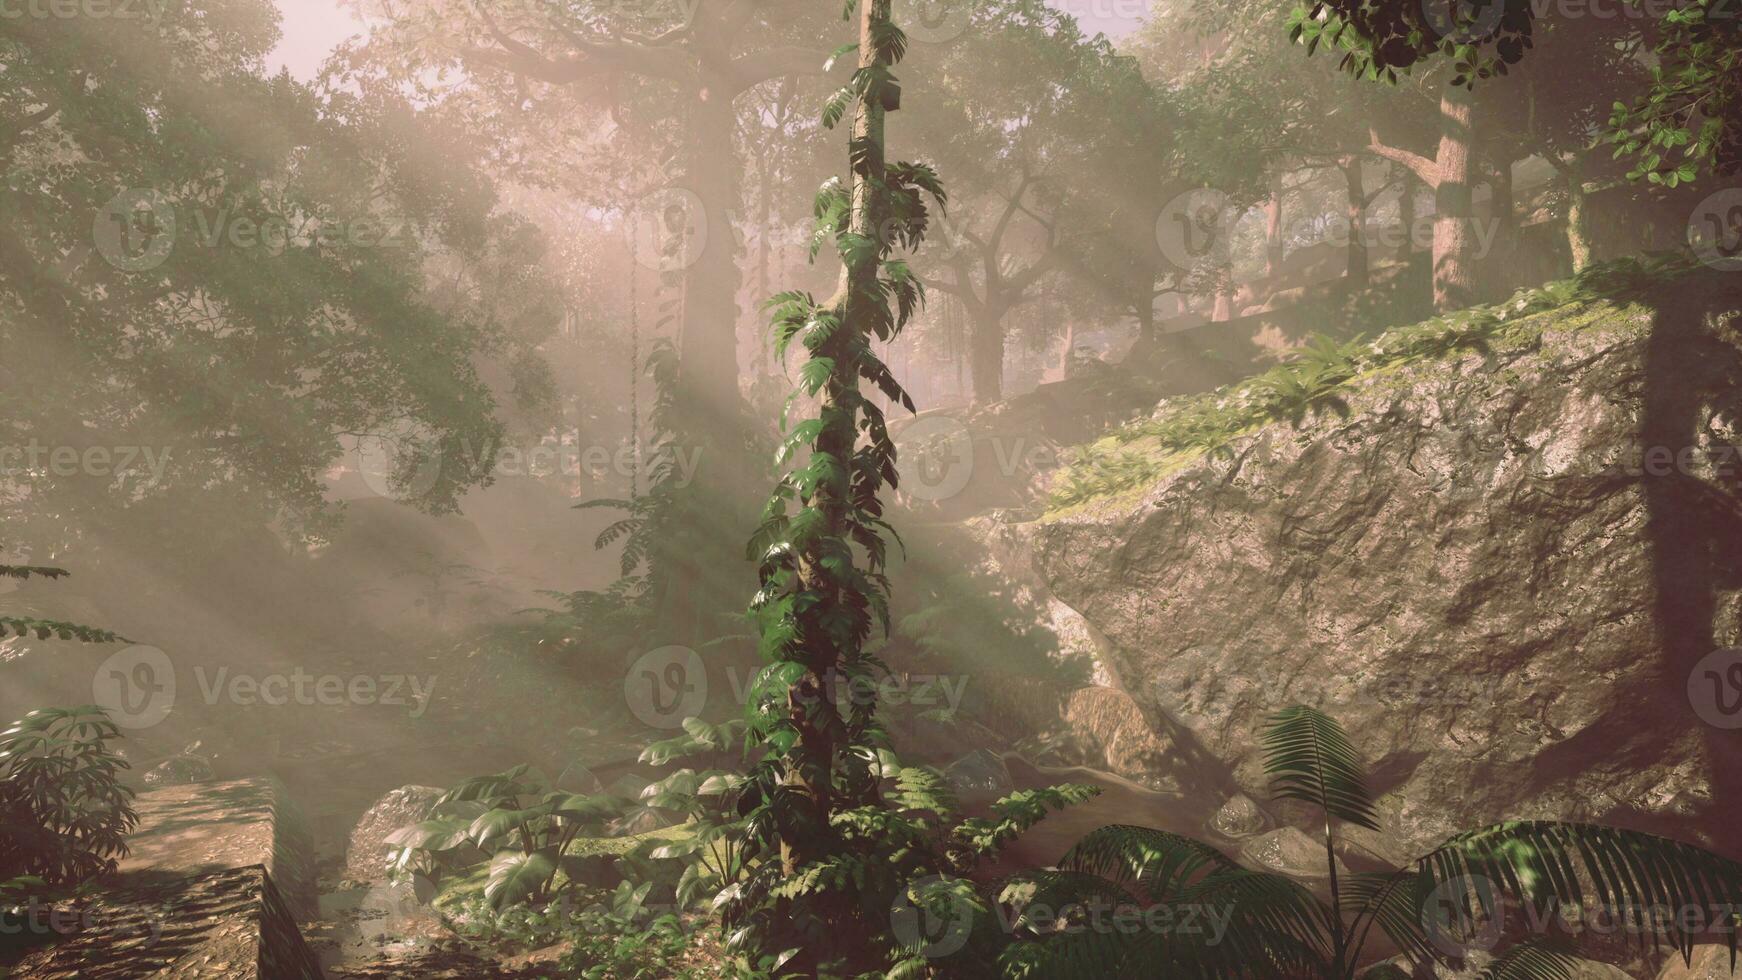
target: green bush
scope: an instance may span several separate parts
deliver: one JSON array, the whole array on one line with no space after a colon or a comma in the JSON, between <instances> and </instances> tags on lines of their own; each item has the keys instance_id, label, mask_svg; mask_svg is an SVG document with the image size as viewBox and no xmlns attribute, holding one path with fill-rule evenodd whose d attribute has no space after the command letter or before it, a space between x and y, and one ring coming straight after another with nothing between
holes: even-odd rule
<instances>
[{"instance_id":1,"label":"green bush","mask_svg":"<svg viewBox=\"0 0 1742 980\"><path fill-rule=\"evenodd\" d=\"M28 875L50 886L71 885L115 870L118 858L127 855L126 836L138 823L132 804L133 791L119 782L119 773L130 766L112 750L110 743L121 737L118 729L101 708L86 706L67 709L43 709L32 712L0 734L0 883Z\"/></svg>"}]
</instances>

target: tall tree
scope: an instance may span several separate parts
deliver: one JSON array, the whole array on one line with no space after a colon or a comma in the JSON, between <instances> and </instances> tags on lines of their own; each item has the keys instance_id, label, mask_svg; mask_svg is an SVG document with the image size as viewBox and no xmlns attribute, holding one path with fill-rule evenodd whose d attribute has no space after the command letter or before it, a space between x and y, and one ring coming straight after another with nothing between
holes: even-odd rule
<instances>
[{"instance_id":1,"label":"tall tree","mask_svg":"<svg viewBox=\"0 0 1742 980\"><path fill-rule=\"evenodd\" d=\"M802 40L816 36L820 10L804 0L667 0L634 6L603 0L511 5L507 10L466 0L419 0L385 4L394 18L377 44L395 46L405 75L456 65L474 76L505 72L509 84L499 95L511 107L535 104L539 94L554 90L614 107L632 97L653 99L673 141L675 160L665 178L676 194L622 202L629 209L650 204L700 240L697 250L681 258L680 353L682 420L695 433L732 430L740 415L735 300L739 284L732 229L743 202L744 168L734 148L738 98L770 79L819 73L828 55Z\"/></svg>"},{"instance_id":2,"label":"tall tree","mask_svg":"<svg viewBox=\"0 0 1742 980\"><path fill-rule=\"evenodd\" d=\"M200 0L167 8L159 19L0 19L9 178L0 195L7 234L0 237L0 386L9 446L38 446L80 464L12 467L5 497L10 515L32 515L8 529L13 545L55 552L74 537L122 527L161 558L268 525L309 533L328 514L322 478L355 436L374 435L404 444L390 478L435 511L450 508L465 489L487 479L500 427L474 358L504 338L500 326L471 308L437 309L427 288L425 265L437 248L456 258L476 254L498 240L489 190L458 155L433 164L409 148L437 136L410 106L389 93L320 95L287 77L266 78L262 59L276 41L277 12L267 0Z\"/></svg>"},{"instance_id":3,"label":"tall tree","mask_svg":"<svg viewBox=\"0 0 1742 980\"><path fill-rule=\"evenodd\" d=\"M857 71L824 108L823 122L832 128L851 111L850 181L830 180L817 195L818 245L831 240L842 265L836 293L822 302L803 292L784 292L772 300L777 353L797 339L808 354L796 395L815 400L817 415L794 426L784 437L782 461L802 451L809 459L779 482L750 548L763 584L752 606L762 625L762 651L770 663L759 679L751 712L756 741L771 753L752 775L755 791L747 856L762 863L735 895L727 917L768 950L797 945L792 967L807 976L854 954L866 935L840 932L853 917L837 906L845 897L794 900L828 885L827 868L844 855L842 813L878 801L878 748L887 746L874 699L850 698L843 711L840 694L874 681L877 663L864 647L875 622L889 623L881 490L896 483L896 452L879 405L861 389L868 384L911 411L913 404L871 345L896 338L923 300L923 286L894 250L917 248L930 223L925 196L942 204L944 191L930 166L886 161L885 117L901 105L901 89L891 70L906 52L907 38L890 20L889 0L859 0L848 12L857 19L858 41L839 53L857 52ZM782 899L781 881L796 886Z\"/></svg>"}]
</instances>

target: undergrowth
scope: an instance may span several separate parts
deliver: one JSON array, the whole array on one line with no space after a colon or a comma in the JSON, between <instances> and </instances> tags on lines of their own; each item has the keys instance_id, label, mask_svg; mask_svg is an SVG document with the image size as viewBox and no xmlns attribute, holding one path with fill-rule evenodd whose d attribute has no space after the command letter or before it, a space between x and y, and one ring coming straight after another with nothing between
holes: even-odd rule
<instances>
[{"instance_id":1,"label":"undergrowth","mask_svg":"<svg viewBox=\"0 0 1742 980\"><path fill-rule=\"evenodd\" d=\"M1346 418L1350 410L1346 398L1357 380L1382 370L1469 352L1486 355L1527 338L1536 329L1525 322L1538 314L1571 306L1635 300L1656 286L1699 268L1686 256L1670 255L1627 260L1592 267L1574 277L1519 292L1504 303L1462 310L1389 331L1372 341L1359 337L1341 343L1319 335L1267 372L1216 391L1174 400L1158 415L1120 427L1096 442L1076 449L1053 485L1048 513L1146 487L1197 458L1231 455L1231 441L1260 428L1285 421L1299 428L1309 418L1330 412Z\"/></svg>"}]
</instances>

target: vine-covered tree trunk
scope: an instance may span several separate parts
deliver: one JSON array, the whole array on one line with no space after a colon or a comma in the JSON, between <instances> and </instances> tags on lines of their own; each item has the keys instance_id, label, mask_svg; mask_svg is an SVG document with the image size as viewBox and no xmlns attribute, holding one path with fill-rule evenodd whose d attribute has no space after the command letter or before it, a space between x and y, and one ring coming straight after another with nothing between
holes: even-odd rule
<instances>
[{"instance_id":1,"label":"vine-covered tree trunk","mask_svg":"<svg viewBox=\"0 0 1742 980\"><path fill-rule=\"evenodd\" d=\"M808 459L780 479L750 545L761 586L751 607L758 620L765 667L751 693L752 747L766 754L752 771L746 852L755 865L726 898L724 918L737 943L782 953L785 975L821 975L888 942L883 930L867 933L856 915L856 897L829 883L832 872L857 859L853 825L834 818L880 804L881 765L888 738L877 721L875 682L880 666L864 647L875 622L889 629L886 524L879 494L897 481L896 450L881 407L861 389L868 385L909 412L915 405L871 344L893 342L923 302L924 288L907 264L889 253L920 246L930 217L923 196L942 204L944 190L929 165L885 161L884 117L899 107L900 88L890 69L906 51L906 36L890 22L890 0L856 0L858 70L823 110L823 125L831 129L851 111L850 183L831 178L816 195L818 231L832 237L842 263L838 289L824 302L796 290L773 298L777 358L796 340L809 354L799 372L798 395L815 400L818 413L787 428L777 460L783 466L808 448Z\"/></svg>"}]
</instances>

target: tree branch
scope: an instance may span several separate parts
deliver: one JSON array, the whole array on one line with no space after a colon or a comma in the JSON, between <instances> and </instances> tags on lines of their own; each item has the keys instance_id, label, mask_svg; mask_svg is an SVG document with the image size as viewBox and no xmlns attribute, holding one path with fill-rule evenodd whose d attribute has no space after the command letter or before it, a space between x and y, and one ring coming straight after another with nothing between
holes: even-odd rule
<instances>
[{"instance_id":1,"label":"tree branch","mask_svg":"<svg viewBox=\"0 0 1742 980\"><path fill-rule=\"evenodd\" d=\"M1384 159L1400 164L1410 170L1420 179L1431 187L1437 187L1440 182L1439 168L1436 162L1426 157L1399 147L1394 147L1384 144L1381 140L1375 127L1369 127L1369 149L1376 155Z\"/></svg>"}]
</instances>

